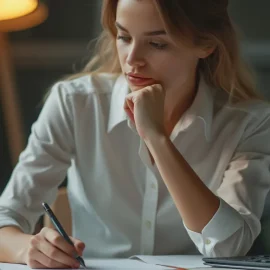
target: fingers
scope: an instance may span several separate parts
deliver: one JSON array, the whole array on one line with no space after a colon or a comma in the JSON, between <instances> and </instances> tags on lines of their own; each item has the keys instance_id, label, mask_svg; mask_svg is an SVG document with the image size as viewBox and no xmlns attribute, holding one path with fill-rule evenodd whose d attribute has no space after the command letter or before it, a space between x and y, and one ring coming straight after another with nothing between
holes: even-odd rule
<instances>
[{"instance_id":1,"label":"fingers","mask_svg":"<svg viewBox=\"0 0 270 270\"><path fill-rule=\"evenodd\" d=\"M129 118L133 123L134 124L135 124L135 120L134 115L130 110L126 110L126 112Z\"/></svg>"},{"instance_id":2,"label":"fingers","mask_svg":"<svg viewBox=\"0 0 270 270\"><path fill-rule=\"evenodd\" d=\"M127 105L132 113L134 113L134 103L132 99L127 99Z\"/></svg>"},{"instance_id":3,"label":"fingers","mask_svg":"<svg viewBox=\"0 0 270 270\"><path fill-rule=\"evenodd\" d=\"M134 108L134 103L142 96L148 95L148 93L151 93L155 95L157 93L165 93L165 91L161 84L153 84L155 85L147 86L139 90L133 92L127 95L125 101L125 105L126 107L127 105L133 114Z\"/></svg>"},{"instance_id":4,"label":"fingers","mask_svg":"<svg viewBox=\"0 0 270 270\"><path fill-rule=\"evenodd\" d=\"M165 90L161 84L155 84L149 87L149 88L147 87L148 92L149 92L154 95L158 93L160 95L165 95Z\"/></svg>"},{"instance_id":5,"label":"fingers","mask_svg":"<svg viewBox=\"0 0 270 270\"><path fill-rule=\"evenodd\" d=\"M42 265L51 268L79 268L79 262L74 258L76 253L76 248L71 245L56 231L52 229L48 228L43 228L39 234L33 236L30 241L30 245L27 258L28 262L27 264L31 267L36 266L38 267ZM81 241L77 240L76 241L77 246L85 245Z\"/></svg>"},{"instance_id":6,"label":"fingers","mask_svg":"<svg viewBox=\"0 0 270 270\"><path fill-rule=\"evenodd\" d=\"M82 256L83 254L83 252L85 248L85 244L81 241L77 239L70 236L70 238L74 244L75 246L75 248L79 256Z\"/></svg>"},{"instance_id":7,"label":"fingers","mask_svg":"<svg viewBox=\"0 0 270 270\"><path fill-rule=\"evenodd\" d=\"M62 269L75 268L75 265L69 265L60 263L51 258L47 257L46 255L41 252L37 250L33 250L34 254L30 257L33 258L35 258L29 261L29 266L32 268L46 269L47 268ZM77 266L76 268L78 268Z\"/></svg>"},{"instance_id":8,"label":"fingers","mask_svg":"<svg viewBox=\"0 0 270 270\"><path fill-rule=\"evenodd\" d=\"M69 255L64 252L58 248L57 248L47 241L43 241L38 243L38 250L44 254L46 258L50 261L50 260L54 260L53 261L63 265L68 265L72 267L76 265L78 263L76 259L73 256L75 255ZM41 261L40 261L43 265L45 263ZM47 265L46 262L45 265Z\"/></svg>"},{"instance_id":9,"label":"fingers","mask_svg":"<svg viewBox=\"0 0 270 270\"><path fill-rule=\"evenodd\" d=\"M134 113L134 105L133 101L128 99L128 98L127 96L124 104L124 109L128 116L131 121L135 124Z\"/></svg>"},{"instance_id":10,"label":"fingers","mask_svg":"<svg viewBox=\"0 0 270 270\"><path fill-rule=\"evenodd\" d=\"M132 92L126 96L124 105L124 109L126 112L130 120L135 124L134 110L136 105L139 101L140 100L144 100L144 104L146 99L147 100L152 99L156 99L156 97L159 101L160 97L160 96L164 96L165 92L161 84L155 84L153 85L147 86L139 90ZM163 101L164 97L162 97ZM152 100L152 104L153 102L153 100Z\"/></svg>"},{"instance_id":11,"label":"fingers","mask_svg":"<svg viewBox=\"0 0 270 270\"><path fill-rule=\"evenodd\" d=\"M35 260L30 260L32 261L28 261L27 264L31 269L48 269L48 267L47 267L44 265L43 265L37 261Z\"/></svg>"},{"instance_id":12,"label":"fingers","mask_svg":"<svg viewBox=\"0 0 270 270\"><path fill-rule=\"evenodd\" d=\"M129 93L129 95L127 95L125 100L124 107L125 110L129 110L133 115L134 111L134 106L133 95L132 97Z\"/></svg>"},{"instance_id":13,"label":"fingers","mask_svg":"<svg viewBox=\"0 0 270 270\"><path fill-rule=\"evenodd\" d=\"M76 251L74 247L65 240L56 230L45 228L43 228L41 232L42 236L50 243L55 247L60 250L69 255L70 256L74 256L75 251Z\"/></svg>"},{"instance_id":14,"label":"fingers","mask_svg":"<svg viewBox=\"0 0 270 270\"><path fill-rule=\"evenodd\" d=\"M155 91L153 92L158 91L164 91L164 89L162 85L160 84L152 84L154 85L147 86L144 88L140 90L142 90Z\"/></svg>"},{"instance_id":15,"label":"fingers","mask_svg":"<svg viewBox=\"0 0 270 270\"><path fill-rule=\"evenodd\" d=\"M154 88L160 90L164 90L164 89L161 84L156 84L155 83Z\"/></svg>"}]
</instances>

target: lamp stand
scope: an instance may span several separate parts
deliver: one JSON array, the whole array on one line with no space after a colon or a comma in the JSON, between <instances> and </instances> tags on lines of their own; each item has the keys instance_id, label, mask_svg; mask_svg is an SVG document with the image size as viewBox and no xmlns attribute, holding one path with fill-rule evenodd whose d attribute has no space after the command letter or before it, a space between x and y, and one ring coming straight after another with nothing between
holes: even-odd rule
<instances>
[{"instance_id":1,"label":"lamp stand","mask_svg":"<svg viewBox=\"0 0 270 270\"><path fill-rule=\"evenodd\" d=\"M19 155L23 149L25 142L23 129L22 118L19 102L15 85L15 81L13 77L13 68L12 64L9 44L8 39L8 34L0 31L0 98L3 110L5 130L6 130L6 134L10 151L11 159L13 166L17 163Z\"/></svg>"}]
</instances>

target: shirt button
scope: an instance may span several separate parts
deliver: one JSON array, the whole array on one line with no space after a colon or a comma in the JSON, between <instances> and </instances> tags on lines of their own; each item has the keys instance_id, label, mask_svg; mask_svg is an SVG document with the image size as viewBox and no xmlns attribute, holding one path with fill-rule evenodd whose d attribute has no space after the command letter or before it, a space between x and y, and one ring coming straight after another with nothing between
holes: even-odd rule
<instances>
[{"instance_id":1,"label":"shirt button","mask_svg":"<svg viewBox=\"0 0 270 270\"><path fill-rule=\"evenodd\" d=\"M146 222L145 220L145 226L149 229L151 229L152 224L151 221L147 220Z\"/></svg>"},{"instance_id":2,"label":"shirt button","mask_svg":"<svg viewBox=\"0 0 270 270\"><path fill-rule=\"evenodd\" d=\"M205 242L206 246L207 245L211 244L211 240L210 239L206 239Z\"/></svg>"},{"instance_id":3,"label":"shirt button","mask_svg":"<svg viewBox=\"0 0 270 270\"><path fill-rule=\"evenodd\" d=\"M153 183L152 182L151 187L152 189L156 189L156 185Z\"/></svg>"}]
</instances>

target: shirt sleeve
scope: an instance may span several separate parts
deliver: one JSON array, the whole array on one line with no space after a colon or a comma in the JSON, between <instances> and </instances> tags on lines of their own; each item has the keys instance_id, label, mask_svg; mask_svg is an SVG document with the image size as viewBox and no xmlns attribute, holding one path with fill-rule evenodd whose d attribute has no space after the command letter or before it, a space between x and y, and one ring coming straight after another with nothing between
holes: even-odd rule
<instances>
[{"instance_id":1,"label":"shirt sleeve","mask_svg":"<svg viewBox=\"0 0 270 270\"><path fill-rule=\"evenodd\" d=\"M215 194L220 198L220 204L218 209L213 217L200 233L195 232L190 230L185 226L190 237L197 247L201 254L211 257L224 256L233 256L244 255L248 252L257 236L259 235L261 228L260 220L263 210L266 197L270 188L270 145L269 141L270 135L270 118L269 113L266 114L262 113L263 116L260 121L253 119L253 123L247 129L231 161L225 172L222 183Z\"/></svg>"},{"instance_id":2,"label":"shirt sleeve","mask_svg":"<svg viewBox=\"0 0 270 270\"><path fill-rule=\"evenodd\" d=\"M19 160L15 168L7 185L0 198L0 227L9 226L16 226L22 229L26 233L33 233L35 226L38 219L43 213L42 202L52 203L56 197L58 186L64 180L67 170L71 163L72 156L74 155L74 143L72 123L72 107L67 87L64 82L59 82L52 87L51 92L36 122L33 124L27 146L24 151L20 154Z\"/></svg>"}]
</instances>

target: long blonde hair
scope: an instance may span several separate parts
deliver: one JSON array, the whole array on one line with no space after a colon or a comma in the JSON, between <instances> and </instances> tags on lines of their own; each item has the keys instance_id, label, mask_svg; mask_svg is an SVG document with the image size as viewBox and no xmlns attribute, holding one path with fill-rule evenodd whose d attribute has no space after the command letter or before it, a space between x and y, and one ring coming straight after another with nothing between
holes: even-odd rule
<instances>
[{"instance_id":1,"label":"long blonde hair","mask_svg":"<svg viewBox=\"0 0 270 270\"><path fill-rule=\"evenodd\" d=\"M228 0L153 0L154 3L163 21L166 31L174 37L178 37L188 45L192 45L215 47L213 53L205 59L200 59L198 68L202 73L207 83L215 88L222 89L229 93L231 97L236 98L237 100L262 99L260 95L256 90L254 75L250 67L244 61L241 56L240 50L239 39L236 29L228 15ZM122 73L118 59L115 41L117 35L115 26L116 14L118 0L103 0L101 23L104 28L96 43L94 56L85 67L77 76L82 74L108 72L109 73Z\"/></svg>"}]
</instances>

